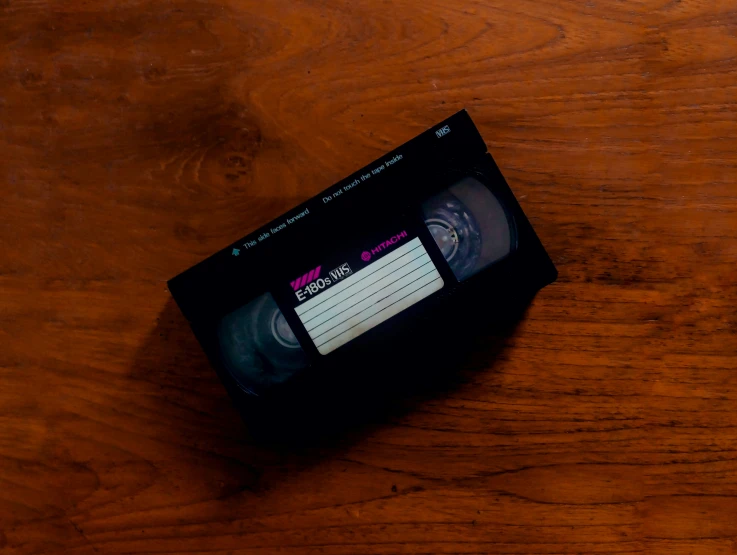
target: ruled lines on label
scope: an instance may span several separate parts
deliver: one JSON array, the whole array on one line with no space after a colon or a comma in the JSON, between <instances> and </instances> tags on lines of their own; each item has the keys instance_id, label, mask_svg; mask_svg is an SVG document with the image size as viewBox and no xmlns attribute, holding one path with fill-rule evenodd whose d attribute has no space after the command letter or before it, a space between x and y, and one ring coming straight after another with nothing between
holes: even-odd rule
<instances>
[{"instance_id":1,"label":"ruled lines on label","mask_svg":"<svg viewBox=\"0 0 737 555\"><path fill-rule=\"evenodd\" d=\"M442 288L444 284L440 275L420 240L416 238L347 278L338 284L294 309L321 354L326 354L404 310Z\"/></svg>"}]
</instances>

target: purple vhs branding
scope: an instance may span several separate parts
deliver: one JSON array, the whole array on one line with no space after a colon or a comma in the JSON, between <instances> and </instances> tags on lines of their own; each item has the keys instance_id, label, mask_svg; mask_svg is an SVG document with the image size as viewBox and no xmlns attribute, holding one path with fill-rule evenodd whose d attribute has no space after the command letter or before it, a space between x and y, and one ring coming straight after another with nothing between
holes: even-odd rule
<instances>
[{"instance_id":1,"label":"purple vhs branding","mask_svg":"<svg viewBox=\"0 0 737 555\"><path fill-rule=\"evenodd\" d=\"M320 278L321 266L319 266L309 272L289 283L295 291L295 294L300 302L304 301L308 297L314 295L333 283L330 277Z\"/></svg>"},{"instance_id":2,"label":"purple vhs branding","mask_svg":"<svg viewBox=\"0 0 737 555\"><path fill-rule=\"evenodd\" d=\"M343 263L332 271L330 271L328 276L320 277L321 266L319 266L290 283L295 292L295 294L300 302L318 293L329 286L352 274L352 270L347 263Z\"/></svg>"},{"instance_id":3,"label":"purple vhs branding","mask_svg":"<svg viewBox=\"0 0 737 555\"><path fill-rule=\"evenodd\" d=\"M299 290L306 285L319 278L321 267L320 265L309 272L289 283L295 291Z\"/></svg>"}]
</instances>

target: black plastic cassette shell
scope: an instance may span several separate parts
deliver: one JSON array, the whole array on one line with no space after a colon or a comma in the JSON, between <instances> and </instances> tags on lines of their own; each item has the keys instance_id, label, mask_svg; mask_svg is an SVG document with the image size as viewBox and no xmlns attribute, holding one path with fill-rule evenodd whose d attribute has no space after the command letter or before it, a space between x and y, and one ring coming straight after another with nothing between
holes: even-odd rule
<instances>
[{"instance_id":1,"label":"black plastic cassette shell","mask_svg":"<svg viewBox=\"0 0 737 555\"><path fill-rule=\"evenodd\" d=\"M422 200L443 189L460 177L472 176L485 184L510 212L516 223L518 248L513 255L461 283L453 280L446 267L443 272L446 286L437 294L380 326L365 339L325 357L327 365L344 366L351 363L351 357L371 350L371 342L392 341L401 330L423 328L418 324L450 310L477 310L482 302L501 308L512 303L527 303L537 290L556 279L557 272L491 156L468 114L461 111L267 224L249 234L171 280L169 288L237 405L241 402L238 386L221 365L211 331L223 316L256 296L273 288L272 276L280 273L279 260L294 250L303 250L305 236L322 226L325 220L349 221L355 212L365 218L374 211L379 218L386 209L395 213L417 211ZM322 201L377 167L381 163L401 155L401 160L327 203ZM306 209L310 214L262 242L258 242L259 236ZM251 241L257 241L256 247L244 248ZM438 250L432 254L435 259L442 258ZM240 250L238 256L233 256L233 248Z\"/></svg>"}]
</instances>

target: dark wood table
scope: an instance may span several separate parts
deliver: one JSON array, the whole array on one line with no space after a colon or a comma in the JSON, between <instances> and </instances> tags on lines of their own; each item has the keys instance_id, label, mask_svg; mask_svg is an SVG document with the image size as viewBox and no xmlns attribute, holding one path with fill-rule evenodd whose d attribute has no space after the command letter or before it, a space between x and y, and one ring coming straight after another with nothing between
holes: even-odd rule
<instances>
[{"instance_id":1,"label":"dark wood table","mask_svg":"<svg viewBox=\"0 0 737 555\"><path fill-rule=\"evenodd\" d=\"M162 554L585 553L724 554L737 552L737 14L733 2L685 0L618 2L561 0L407 1L246 0L96 1L0 0L0 245L0 551L5 554ZM269 447L253 443L166 289L166 280L464 106L468 109L561 273L558 282L539 294L514 332L493 349L481 342L468 365L447 370L461 378L451 388L409 397L364 424L323 442L298 448Z\"/></svg>"}]
</instances>

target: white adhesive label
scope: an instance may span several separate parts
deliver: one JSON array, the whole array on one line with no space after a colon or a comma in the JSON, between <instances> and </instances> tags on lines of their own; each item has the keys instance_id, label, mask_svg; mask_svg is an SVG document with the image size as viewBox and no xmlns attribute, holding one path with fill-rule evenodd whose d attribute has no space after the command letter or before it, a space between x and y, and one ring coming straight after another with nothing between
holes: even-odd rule
<instances>
[{"instance_id":1,"label":"white adhesive label","mask_svg":"<svg viewBox=\"0 0 737 555\"><path fill-rule=\"evenodd\" d=\"M312 298L294 309L321 354L325 355L444 287L443 280L420 240L416 238L343 280L338 284Z\"/></svg>"}]
</instances>

